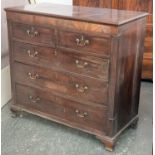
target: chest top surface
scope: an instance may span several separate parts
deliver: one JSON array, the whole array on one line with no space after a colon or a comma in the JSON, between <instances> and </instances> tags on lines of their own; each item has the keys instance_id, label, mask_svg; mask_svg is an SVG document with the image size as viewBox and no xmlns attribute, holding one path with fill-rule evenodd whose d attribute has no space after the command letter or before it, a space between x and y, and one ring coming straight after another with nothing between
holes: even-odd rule
<instances>
[{"instance_id":1,"label":"chest top surface","mask_svg":"<svg viewBox=\"0 0 155 155\"><path fill-rule=\"evenodd\" d=\"M60 18L77 20L90 22L97 23L115 25L121 25L136 19L141 18L147 15L147 13L145 12L143 12L130 11L111 9L101 8L86 7L76 6L65 5L46 3L42 3L40 4L28 5L16 7L7 8L4 10L14 12L30 14L39 15L49 16L54 17Z\"/></svg>"}]
</instances>

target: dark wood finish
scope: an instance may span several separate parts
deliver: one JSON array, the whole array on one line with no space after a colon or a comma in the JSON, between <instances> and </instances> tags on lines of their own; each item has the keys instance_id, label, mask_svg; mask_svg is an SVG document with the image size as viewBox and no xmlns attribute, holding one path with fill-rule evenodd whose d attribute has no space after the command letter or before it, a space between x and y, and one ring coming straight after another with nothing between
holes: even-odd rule
<instances>
[{"instance_id":1,"label":"dark wood finish","mask_svg":"<svg viewBox=\"0 0 155 155\"><path fill-rule=\"evenodd\" d=\"M148 58L147 60L147 56L144 60L143 58L143 69L142 76L145 77L145 76L148 77L153 77L152 73L153 75L153 62L152 58ZM151 60L150 61L150 59L151 59ZM144 71L145 71L145 72L144 73Z\"/></svg>"},{"instance_id":2,"label":"dark wood finish","mask_svg":"<svg viewBox=\"0 0 155 155\"><path fill-rule=\"evenodd\" d=\"M78 5L82 6L93 7L91 6L98 7L99 6L100 0L85 0L83 1L79 0L75 0L73 1L74 5L78 6Z\"/></svg>"},{"instance_id":3,"label":"dark wood finish","mask_svg":"<svg viewBox=\"0 0 155 155\"><path fill-rule=\"evenodd\" d=\"M46 114L47 113L52 116L57 117L59 117L65 120L73 122L81 125L82 126L86 126L91 128L95 128L93 127L96 126L96 130L98 130L104 133L105 125L105 114L106 108L102 107L87 106L84 104L79 103L62 97L61 96L57 96L46 91L44 91L16 84L17 98L17 103L18 103L26 108L32 110L30 111L36 110L40 111ZM102 122L99 121L102 120Z\"/></svg>"},{"instance_id":4,"label":"dark wood finish","mask_svg":"<svg viewBox=\"0 0 155 155\"><path fill-rule=\"evenodd\" d=\"M101 58L81 53L76 52L76 53L71 50L70 51L63 48L57 48L57 49L52 47L38 46L31 44L27 44L20 42L15 41L13 45L14 53L14 59L19 62L23 62L27 64L29 64L46 67L51 68L56 68L60 70L71 71L69 72L74 72L88 76L94 78L105 79L103 80L108 81L109 69L109 60L104 58Z\"/></svg>"},{"instance_id":5,"label":"dark wood finish","mask_svg":"<svg viewBox=\"0 0 155 155\"><path fill-rule=\"evenodd\" d=\"M86 34L73 33L71 32L65 31L61 31L57 34L59 35L59 39L58 41L60 46L73 49L80 51L82 50L84 52L90 52L99 55L109 55L110 51L110 38L106 38L93 36Z\"/></svg>"},{"instance_id":6,"label":"dark wood finish","mask_svg":"<svg viewBox=\"0 0 155 155\"><path fill-rule=\"evenodd\" d=\"M31 7L27 6L22 6L11 8L7 8L7 11L13 11L17 13L21 13L25 14L26 13L30 18L32 23L34 24L36 21L35 16L30 16L31 14L38 15L44 15L44 16L57 18L56 21L56 22L60 22L58 20L59 18L63 19L81 21L95 23L107 24L114 25L119 25L124 24L133 20L135 20L141 17L147 16L145 15L148 13L144 13L133 11L113 10L115 9L110 10L104 9L92 8L86 7L70 6L54 4L50 5L47 3L43 3L45 4L37 4L37 8L36 6L35 8L36 4L32 5ZM23 20L27 21L27 16L25 16L25 18ZM51 21L52 24L55 21ZM16 18L18 18L17 15ZM67 11L62 11L65 10ZM19 19L14 19L17 20ZM59 7L59 11L58 9Z\"/></svg>"},{"instance_id":7,"label":"dark wood finish","mask_svg":"<svg viewBox=\"0 0 155 155\"><path fill-rule=\"evenodd\" d=\"M7 15L9 37L10 51L11 75L13 100L14 102L11 106L11 110L14 112L22 111L34 114L89 133L94 135L104 143L107 150L112 151L118 137L126 128L134 125L138 118L138 113L140 82L144 41L145 28L146 18L145 20L146 13L122 11L107 9L87 8L47 4L49 5L40 4L29 7L19 7L6 9ZM103 13L104 17L100 20ZM31 29L30 33L27 29ZM64 11L58 11L59 9Z\"/></svg>"},{"instance_id":8,"label":"dark wood finish","mask_svg":"<svg viewBox=\"0 0 155 155\"><path fill-rule=\"evenodd\" d=\"M153 4L153 0L92 0L84 0L86 1L80 0L73 0L73 4L79 6L86 6L93 7L108 8L124 10L140 11L144 11L149 13L149 14L147 18L146 32L145 39L145 47L143 59L142 80L143 79L148 79L153 80L153 42Z\"/></svg>"},{"instance_id":9,"label":"dark wood finish","mask_svg":"<svg viewBox=\"0 0 155 155\"><path fill-rule=\"evenodd\" d=\"M51 91L55 93L61 93L68 96L75 97L80 100L84 102L85 101L94 102L99 104L103 104L107 103L107 94L108 86L106 82L98 80L96 80L83 76L75 75L70 73L48 69L41 67L35 67L18 63L15 63L15 66L16 70L14 71L15 81L21 83L25 83L25 84L30 86L42 88L44 87L51 92Z\"/></svg>"},{"instance_id":10,"label":"dark wood finish","mask_svg":"<svg viewBox=\"0 0 155 155\"><path fill-rule=\"evenodd\" d=\"M73 0L73 4L77 6L93 7L104 7L102 6L109 8L111 8L113 2L114 3L118 0L83 0L85 1L79 0Z\"/></svg>"},{"instance_id":11,"label":"dark wood finish","mask_svg":"<svg viewBox=\"0 0 155 155\"><path fill-rule=\"evenodd\" d=\"M153 27L152 21L153 20L149 21L149 18L152 18L153 9L153 0L127 0L127 2L120 0L119 3L119 9L140 11L144 11L148 12L150 17L148 17L146 28L145 44L145 49L143 63L143 67L142 78L145 79L153 79L153 61L153 32L152 25Z\"/></svg>"},{"instance_id":12,"label":"dark wood finish","mask_svg":"<svg viewBox=\"0 0 155 155\"><path fill-rule=\"evenodd\" d=\"M54 34L54 30L41 27L29 25L24 24L20 24L14 23L13 26L13 37L27 42L34 43L32 42L42 43L55 46L55 42L54 38L55 38Z\"/></svg>"}]
</instances>

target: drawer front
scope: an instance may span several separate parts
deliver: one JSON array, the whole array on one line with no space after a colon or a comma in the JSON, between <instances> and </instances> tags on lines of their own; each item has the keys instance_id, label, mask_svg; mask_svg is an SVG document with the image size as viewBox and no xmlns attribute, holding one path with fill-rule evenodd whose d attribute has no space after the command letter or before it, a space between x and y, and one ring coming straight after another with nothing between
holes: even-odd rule
<instances>
[{"instance_id":1,"label":"drawer front","mask_svg":"<svg viewBox=\"0 0 155 155\"><path fill-rule=\"evenodd\" d=\"M17 100L16 104L19 104L32 111L34 110L42 112L52 116L55 118L55 116L64 120L66 120L70 122L70 123L79 124L82 128L82 126L86 126L92 128L102 131L104 130L105 122L105 115L106 111L105 107L94 107L86 105L80 104L80 103L57 96L54 95L48 92L37 89L32 88L17 84L16 86Z\"/></svg>"},{"instance_id":2,"label":"drawer front","mask_svg":"<svg viewBox=\"0 0 155 155\"><path fill-rule=\"evenodd\" d=\"M52 91L55 93L61 93L59 94L70 96L80 100L84 102L88 101L89 102L94 102L99 104L103 104L107 102L107 95L108 85L106 82L99 80L95 80L91 78L76 75L67 73L45 68L39 67L30 66L18 63L14 63L15 71L14 69L15 76L15 80L18 82L32 86L41 88L45 88L50 91Z\"/></svg>"},{"instance_id":3,"label":"drawer front","mask_svg":"<svg viewBox=\"0 0 155 155\"><path fill-rule=\"evenodd\" d=\"M26 63L31 64L38 64L42 66L46 66L50 67L51 66L66 70L68 71L77 73L96 78L105 79L103 80L108 81L109 63L109 59L104 59L77 53L73 52L69 52L61 49L57 49L48 47L34 46L34 45L17 42L14 42L14 47L13 45L14 51L14 57L17 61Z\"/></svg>"},{"instance_id":4,"label":"drawer front","mask_svg":"<svg viewBox=\"0 0 155 155\"><path fill-rule=\"evenodd\" d=\"M58 61L62 62L59 65L60 67L69 71L74 72L85 75L92 77L101 79L107 81L108 81L109 69L109 59L98 58L98 57L86 55L85 54L81 54L73 52L69 52L61 49L58 52Z\"/></svg>"},{"instance_id":5,"label":"drawer front","mask_svg":"<svg viewBox=\"0 0 155 155\"><path fill-rule=\"evenodd\" d=\"M56 64L58 61L56 59L56 52L55 48L51 47L36 46L31 44L25 43L14 41L13 46L13 51L14 59L17 61L24 63L32 64L37 65L41 65L50 67L51 66L56 66Z\"/></svg>"},{"instance_id":6,"label":"drawer front","mask_svg":"<svg viewBox=\"0 0 155 155\"><path fill-rule=\"evenodd\" d=\"M63 47L70 48L77 50L81 52L90 52L90 53L103 56L106 55L106 56L110 54L110 39L108 38L99 37L83 34L71 32L59 31L58 35L59 37L59 46Z\"/></svg>"},{"instance_id":7,"label":"drawer front","mask_svg":"<svg viewBox=\"0 0 155 155\"><path fill-rule=\"evenodd\" d=\"M38 26L26 25L27 24L23 25L25 24L14 23L13 26L13 37L20 40L26 41L32 43L37 43L48 44L52 46L55 46L55 36L54 29L50 29Z\"/></svg>"}]
</instances>

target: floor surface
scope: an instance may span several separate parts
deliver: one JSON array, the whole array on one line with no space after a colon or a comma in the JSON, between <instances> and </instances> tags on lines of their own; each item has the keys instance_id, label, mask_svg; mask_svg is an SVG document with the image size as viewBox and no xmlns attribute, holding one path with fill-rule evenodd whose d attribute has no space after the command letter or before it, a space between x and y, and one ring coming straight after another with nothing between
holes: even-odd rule
<instances>
[{"instance_id":1,"label":"floor surface","mask_svg":"<svg viewBox=\"0 0 155 155\"><path fill-rule=\"evenodd\" d=\"M152 96L153 96L152 91L153 84L149 82L142 82L141 88L141 92L139 114L139 122L137 130L129 129L124 132L117 143L115 149L112 153L105 151L104 147L101 142L91 135L59 124L31 115L27 115L22 118L12 118L9 109L10 104L8 104L2 108L2 119L1 123L2 127L1 126L2 141L1 145L2 149L2 155L152 155L152 138L153 134L152 127L152 116L153 110L152 101L153 103Z\"/></svg>"}]
</instances>

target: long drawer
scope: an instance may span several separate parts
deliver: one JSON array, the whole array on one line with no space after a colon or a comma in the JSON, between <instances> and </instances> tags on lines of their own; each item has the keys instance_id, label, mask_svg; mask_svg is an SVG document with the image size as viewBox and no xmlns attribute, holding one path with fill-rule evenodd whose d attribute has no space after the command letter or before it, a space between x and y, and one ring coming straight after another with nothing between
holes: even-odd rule
<instances>
[{"instance_id":1,"label":"long drawer","mask_svg":"<svg viewBox=\"0 0 155 155\"><path fill-rule=\"evenodd\" d=\"M57 49L50 47L35 46L35 45L18 42L15 41L13 45L14 53L14 59L20 62L37 65L36 64L43 66L52 67L56 67L60 69L64 69L64 70L81 74L96 78L103 79L108 82L109 63L109 59L105 59L78 53L72 52L67 51L63 49Z\"/></svg>"},{"instance_id":2,"label":"long drawer","mask_svg":"<svg viewBox=\"0 0 155 155\"><path fill-rule=\"evenodd\" d=\"M42 88L46 88L47 90L59 93L73 97L84 102L89 101L87 102L92 102L100 104L106 104L107 102L108 88L108 83L100 80L95 80L91 78L86 77L68 73L66 72L62 72L55 70L45 68L41 67L36 67L19 63L15 63L14 66L15 67L14 74L16 82L27 84L27 85Z\"/></svg>"},{"instance_id":3,"label":"long drawer","mask_svg":"<svg viewBox=\"0 0 155 155\"><path fill-rule=\"evenodd\" d=\"M78 126L85 127L89 127L104 132L105 124L106 112L106 108L104 107L89 106L60 97L56 96L51 93L28 87L16 84L16 92L17 100L16 98L17 103L15 104L19 104L23 106L27 109L33 111L38 111L48 114L46 115L51 115L51 119L53 117L57 117L63 119L64 121L67 120L71 123L78 124Z\"/></svg>"},{"instance_id":4,"label":"long drawer","mask_svg":"<svg viewBox=\"0 0 155 155\"><path fill-rule=\"evenodd\" d=\"M14 38L24 41L32 43L35 43L48 44L55 47L55 33L54 29L51 28L51 29L43 27L30 25L17 23L13 23L13 30L12 28L13 33L12 33Z\"/></svg>"}]
</instances>

